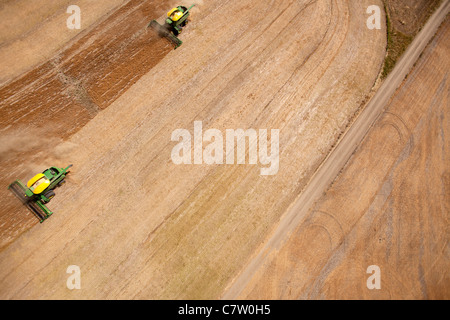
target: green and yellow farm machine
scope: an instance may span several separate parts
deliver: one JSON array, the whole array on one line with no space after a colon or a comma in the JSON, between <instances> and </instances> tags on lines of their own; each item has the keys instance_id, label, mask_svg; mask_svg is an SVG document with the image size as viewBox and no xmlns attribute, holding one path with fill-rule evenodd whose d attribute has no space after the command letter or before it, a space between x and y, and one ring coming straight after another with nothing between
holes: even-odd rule
<instances>
[{"instance_id":1,"label":"green and yellow farm machine","mask_svg":"<svg viewBox=\"0 0 450 320\"><path fill-rule=\"evenodd\" d=\"M152 20L148 26L155 30L159 36L167 39L175 46L175 50L184 43L177 37L182 31L189 21L190 11L195 5L195 4L188 8L184 6L179 6L174 8L167 13L167 17L165 21L164 25L159 24L156 20Z\"/></svg>"},{"instance_id":2,"label":"green and yellow farm machine","mask_svg":"<svg viewBox=\"0 0 450 320\"><path fill-rule=\"evenodd\" d=\"M14 193L31 212L39 219L41 223L53 214L46 206L55 195L54 190L65 183L65 178L72 166L70 164L67 168L51 167L33 177L26 185L19 180L17 180L9 185L8 189Z\"/></svg>"}]
</instances>

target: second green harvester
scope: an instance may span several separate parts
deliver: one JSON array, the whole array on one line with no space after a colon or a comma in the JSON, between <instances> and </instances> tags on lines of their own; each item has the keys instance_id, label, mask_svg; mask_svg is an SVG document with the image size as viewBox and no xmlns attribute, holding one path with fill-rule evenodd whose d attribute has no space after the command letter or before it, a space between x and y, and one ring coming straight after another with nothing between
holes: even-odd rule
<instances>
[{"instance_id":1,"label":"second green harvester","mask_svg":"<svg viewBox=\"0 0 450 320\"><path fill-rule=\"evenodd\" d=\"M196 5L194 4L188 8L184 6L178 6L174 8L167 13L167 17L165 21L164 25L159 24L156 20L152 20L149 25L149 26L157 32L159 36L167 39L175 46L175 50L184 43L177 37L182 32L183 28L189 23L190 10Z\"/></svg>"}]
</instances>

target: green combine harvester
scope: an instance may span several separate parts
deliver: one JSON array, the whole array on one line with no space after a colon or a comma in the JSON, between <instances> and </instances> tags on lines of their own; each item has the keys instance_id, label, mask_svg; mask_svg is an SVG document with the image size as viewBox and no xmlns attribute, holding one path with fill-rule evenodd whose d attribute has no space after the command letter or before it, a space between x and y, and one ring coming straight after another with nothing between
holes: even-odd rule
<instances>
[{"instance_id":1,"label":"green combine harvester","mask_svg":"<svg viewBox=\"0 0 450 320\"><path fill-rule=\"evenodd\" d=\"M184 43L177 37L182 31L189 21L190 11L195 5L195 4L188 8L184 6L179 6L170 10L167 14L167 18L164 25L159 24L156 20L152 20L148 26L155 30L159 36L168 39L175 46L175 50Z\"/></svg>"},{"instance_id":2,"label":"green combine harvester","mask_svg":"<svg viewBox=\"0 0 450 320\"><path fill-rule=\"evenodd\" d=\"M46 206L55 195L54 189L55 189L65 183L65 178L69 171L68 171L72 166L71 164L66 168L51 167L32 178L25 186L19 179L9 185L8 189L12 191L33 214L39 219L41 223L53 214Z\"/></svg>"}]
</instances>

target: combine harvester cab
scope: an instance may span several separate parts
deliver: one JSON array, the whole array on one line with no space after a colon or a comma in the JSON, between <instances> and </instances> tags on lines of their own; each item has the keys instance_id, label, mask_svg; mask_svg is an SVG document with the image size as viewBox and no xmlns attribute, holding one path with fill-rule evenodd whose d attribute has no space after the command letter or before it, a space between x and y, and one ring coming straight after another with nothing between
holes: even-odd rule
<instances>
[{"instance_id":1,"label":"combine harvester cab","mask_svg":"<svg viewBox=\"0 0 450 320\"><path fill-rule=\"evenodd\" d=\"M26 185L19 180L17 180L9 185L8 189L13 192L14 195L18 197L27 208L39 219L41 223L53 214L46 206L55 195L54 189L55 189L65 183L65 178L69 171L68 171L72 166L71 164L66 168L51 167L33 177Z\"/></svg>"},{"instance_id":2,"label":"combine harvester cab","mask_svg":"<svg viewBox=\"0 0 450 320\"><path fill-rule=\"evenodd\" d=\"M156 20L152 20L148 26L157 32L159 36L167 39L175 46L175 50L184 43L177 37L182 31L189 21L190 11L195 5L194 3L191 7L187 8L183 6L179 6L174 8L167 13L167 18L164 25L159 24Z\"/></svg>"}]
</instances>

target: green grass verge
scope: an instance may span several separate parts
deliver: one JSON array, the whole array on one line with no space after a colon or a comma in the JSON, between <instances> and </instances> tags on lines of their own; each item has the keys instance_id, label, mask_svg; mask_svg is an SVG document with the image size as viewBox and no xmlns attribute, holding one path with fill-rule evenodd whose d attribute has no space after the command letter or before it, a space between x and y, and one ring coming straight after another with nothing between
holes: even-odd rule
<instances>
[{"instance_id":1,"label":"green grass verge","mask_svg":"<svg viewBox=\"0 0 450 320\"><path fill-rule=\"evenodd\" d=\"M396 29L392 23L388 4L390 0L383 0L384 8L386 13L387 35L387 53L384 64L382 74L382 79L386 78L395 66L397 62L402 55L404 53L415 37L416 34L420 31L431 16L436 10L443 2L443 0L430 0L430 3L428 4L427 13L424 22L415 21L415 31L413 35L407 35Z\"/></svg>"},{"instance_id":2,"label":"green grass verge","mask_svg":"<svg viewBox=\"0 0 450 320\"><path fill-rule=\"evenodd\" d=\"M408 36L397 30L392 25L389 11L385 2L384 1L384 6L386 14L387 32L387 56L386 56L383 68L382 76L383 80L392 70L395 66L398 60L402 55L413 40L415 36Z\"/></svg>"}]
</instances>

